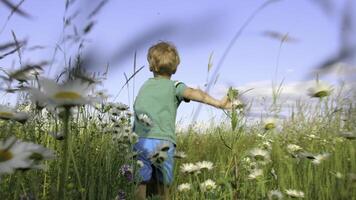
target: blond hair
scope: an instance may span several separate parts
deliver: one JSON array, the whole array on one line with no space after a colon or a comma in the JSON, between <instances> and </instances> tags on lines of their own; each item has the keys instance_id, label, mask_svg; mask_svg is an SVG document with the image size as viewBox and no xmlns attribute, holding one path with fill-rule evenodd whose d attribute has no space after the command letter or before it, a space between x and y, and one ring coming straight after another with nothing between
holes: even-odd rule
<instances>
[{"instance_id":1,"label":"blond hair","mask_svg":"<svg viewBox=\"0 0 356 200\"><path fill-rule=\"evenodd\" d=\"M180 61L180 59L177 51L175 46L174 45L167 42L160 42L150 47L148 53L147 58L149 63L150 69L152 72L163 75L171 75L175 73L178 65L179 65Z\"/></svg>"}]
</instances>

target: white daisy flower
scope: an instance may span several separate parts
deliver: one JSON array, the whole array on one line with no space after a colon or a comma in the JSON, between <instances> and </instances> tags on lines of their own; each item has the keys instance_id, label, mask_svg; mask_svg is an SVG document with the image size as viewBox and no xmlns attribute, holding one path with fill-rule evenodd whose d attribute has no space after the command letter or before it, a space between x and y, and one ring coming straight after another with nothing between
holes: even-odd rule
<instances>
[{"instance_id":1,"label":"white daisy flower","mask_svg":"<svg viewBox=\"0 0 356 200\"><path fill-rule=\"evenodd\" d=\"M207 180L200 184L200 187L202 191L210 191L216 189L217 186L215 182L210 179Z\"/></svg>"},{"instance_id":2,"label":"white daisy flower","mask_svg":"<svg viewBox=\"0 0 356 200\"><path fill-rule=\"evenodd\" d=\"M35 169L42 169L45 167L39 163L42 162L40 161L54 159L55 157L55 155L53 151L44 147L40 145L27 142L22 142L28 145L27 146L26 151L31 152L31 155L27 158L29 159L33 161L33 162L29 168L23 168L21 169L28 169L30 168Z\"/></svg>"},{"instance_id":3,"label":"white daisy flower","mask_svg":"<svg viewBox=\"0 0 356 200\"><path fill-rule=\"evenodd\" d=\"M250 151L250 156L255 160L261 164L266 164L271 161L269 152L265 150L257 148L255 148Z\"/></svg>"},{"instance_id":4,"label":"white daisy flower","mask_svg":"<svg viewBox=\"0 0 356 200\"><path fill-rule=\"evenodd\" d=\"M50 100L44 93L39 90L35 88L27 88L26 90L30 95L30 99L32 103L36 106L36 108L40 109L44 108L49 104Z\"/></svg>"},{"instance_id":5,"label":"white daisy flower","mask_svg":"<svg viewBox=\"0 0 356 200\"><path fill-rule=\"evenodd\" d=\"M315 85L314 85L308 89L308 94L310 97L321 98L325 97L330 95L332 91L332 87L329 85L325 83L318 81L317 81Z\"/></svg>"},{"instance_id":6,"label":"white daisy flower","mask_svg":"<svg viewBox=\"0 0 356 200\"><path fill-rule=\"evenodd\" d=\"M271 190L268 194L268 199L271 200L278 200L283 199L283 194L278 190Z\"/></svg>"},{"instance_id":7,"label":"white daisy flower","mask_svg":"<svg viewBox=\"0 0 356 200\"><path fill-rule=\"evenodd\" d=\"M5 120L10 120L17 121L21 123L25 123L28 120L29 116L27 113L23 112L18 112L13 108L8 107L3 105L0 105L0 119Z\"/></svg>"},{"instance_id":8,"label":"white daisy flower","mask_svg":"<svg viewBox=\"0 0 356 200\"><path fill-rule=\"evenodd\" d=\"M137 143L139 139L139 136L134 132L133 131L130 135L130 143L133 144Z\"/></svg>"},{"instance_id":9,"label":"white daisy flower","mask_svg":"<svg viewBox=\"0 0 356 200\"><path fill-rule=\"evenodd\" d=\"M232 106L237 109L243 109L245 106L245 104L241 101L238 99L236 99L232 101Z\"/></svg>"},{"instance_id":10,"label":"white daisy flower","mask_svg":"<svg viewBox=\"0 0 356 200\"><path fill-rule=\"evenodd\" d=\"M147 126L152 126L153 124L152 120L145 114L140 114L138 117L138 119L139 121Z\"/></svg>"},{"instance_id":11,"label":"white daisy flower","mask_svg":"<svg viewBox=\"0 0 356 200\"><path fill-rule=\"evenodd\" d=\"M176 151L174 157L175 158L181 159L186 158L187 154L186 156L185 152L181 151Z\"/></svg>"},{"instance_id":12,"label":"white daisy flower","mask_svg":"<svg viewBox=\"0 0 356 200\"><path fill-rule=\"evenodd\" d=\"M276 124L277 122L275 118L269 118L265 119L263 123L264 125L264 129L267 130L271 130L275 128L276 128Z\"/></svg>"},{"instance_id":13,"label":"white daisy flower","mask_svg":"<svg viewBox=\"0 0 356 200\"><path fill-rule=\"evenodd\" d=\"M179 168L181 168L181 172L186 173L190 173L199 172L200 169L199 166L196 165L192 163L185 163Z\"/></svg>"},{"instance_id":14,"label":"white daisy flower","mask_svg":"<svg viewBox=\"0 0 356 200\"><path fill-rule=\"evenodd\" d=\"M125 104L118 102L119 103L115 103L114 106L116 109L123 111L125 111L129 109L129 106Z\"/></svg>"},{"instance_id":15,"label":"white daisy flower","mask_svg":"<svg viewBox=\"0 0 356 200\"><path fill-rule=\"evenodd\" d=\"M295 153L300 151L303 150L300 146L293 144L288 144L287 147L287 151L290 153Z\"/></svg>"},{"instance_id":16,"label":"white daisy flower","mask_svg":"<svg viewBox=\"0 0 356 200\"><path fill-rule=\"evenodd\" d=\"M141 160L137 160L136 162L138 167L141 168L145 165L144 164Z\"/></svg>"},{"instance_id":17,"label":"white daisy flower","mask_svg":"<svg viewBox=\"0 0 356 200\"><path fill-rule=\"evenodd\" d=\"M312 162L313 164L318 165L323 161L327 159L330 155L330 153L322 153L324 154L319 154L314 156L314 160Z\"/></svg>"},{"instance_id":18,"label":"white daisy flower","mask_svg":"<svg viewBox=\"0 0 356 200\"><path fill-rule=\"evenodd\" d=\"M156 165L160 165L166 160L168 156L167 152L163 151L159 151L157 152L156 152L152 155L150 159L153 164Z\"/></svg>"},{"instance_id":19,"label":"white daisy flower","mask_svg":"<svg viewBox=\"0 0 356 200\"><path fill-rule=\"evenodd\" d=\"M191 190L191 186L192 187L190 183L182 183L184 184L180 184L178 187L178 191L183 192Z\"/></svg>"},{"instance_id":20,"label":"white daisy flower","mask_svg":"<svg viewBox=\"0 0 356 200\"><path fill-rule=\"evenodd\" d=\"M258 168L254 169L253 169L251 173L248 175L248 179L255 179L263 175L263 170Z\"/></svg>"},{"instance_id":21,"label":"white daisy flower","mask_svg":"<svg viewBox=\"0 0 356 200\"><path fill-rule=\"evenodd\" d=\"M204 169L211 170L213 167L213 163L209 161L200 161L202 162L197 162L196 165L199 169L200 170Z\"/></svg>"},{"instance_id":22,"label":"white daisy flower","mask_svg":"<svg viewBox=\"0 0 356 200\"><path fill-rule=\"evenodd\" d=\"M40 86L42 87L42 91L45 96L48 97L49 101L50 104L54 104L56 106L76 106L81 105L90 104L94 101L87 94L91 88L88 84L84 83L80 80L76 79L74 80L70 80L60 85L55 82L55 81L48 79L44 78L40 78ZM37 89L32 89L35 90Z\"/></svg>"},{"instance_id":23,"label":"white daisy flower","mask_svg":"<svg viewBox=\"0 0 356 200\"><path fill-rule=\"evenodd\" d=\"M167 143L161 143L163 144L159 145L157 151L162 151L167 152L170 148L169 144Z\"/></svg>"},{"instance_id":24,"label":"white daisy flower","mask_svg":"<svg viewBox=\"0 0 356 200\"><path fill-rule=\"evenodd\" d=\"M286 189L285 191L286 195L287 195L293 198L304 198L304 192L296 190L290 189Z\"/></svg>"},{"instance_id":25,"label":"white daisy flower","mask_svg":"<svg viewBox=\"0 0 356 200\"><path fill-rule=\"evenodd\" d=\"M272 148L272 146L270 142L269 141L265 141L262 143L262 147L265 149L271 150Z\"/></svg>"},{"instance_id":26,"label":"white daisy flower","mask_svg":"<svg viewBox=\"0 0 356 200\"><path fill-rule=\"evenodd\" d=\"M23 168L27 168L31 166L33 162L33 161L29 159L29 156L32 155L32 152L26 150L28 149L28 144L23 142L17 141L15 137L11 137L4 141L0 141L0 174L8 173L12 173L15 169Z\"/></svg>"}]
</instances>

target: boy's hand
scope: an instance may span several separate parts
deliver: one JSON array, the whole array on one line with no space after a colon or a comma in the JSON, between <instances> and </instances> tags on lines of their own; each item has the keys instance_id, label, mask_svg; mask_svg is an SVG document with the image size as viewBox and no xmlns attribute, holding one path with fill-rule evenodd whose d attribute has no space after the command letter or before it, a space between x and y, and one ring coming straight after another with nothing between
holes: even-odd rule
<instances>
[{"instance_id":1,"label":"boy's hand","mask_svg":"<svg viewBox=\"0 0 356 200\"><path fill-rule=\"evenodd\" d=\"M231 102L229 97L227 95L223 97L220 101L220 103L219 108L224 109L232 109L232 102Z\"/></svg>"}]
</instances>

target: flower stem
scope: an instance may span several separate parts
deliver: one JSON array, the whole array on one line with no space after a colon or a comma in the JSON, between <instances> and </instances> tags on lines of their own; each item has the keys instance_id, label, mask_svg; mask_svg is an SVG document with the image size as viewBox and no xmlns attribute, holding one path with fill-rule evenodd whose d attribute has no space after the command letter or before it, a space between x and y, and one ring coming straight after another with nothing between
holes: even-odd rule
<instances>
[{"instance_id":1,"label":"flower stem","mask_svg":"<svg viewBox=\"0 0 356 200\"><path fill-rule=\"evenodd\" d=\"M69 163L70 161L69 156L69 152L71 137L70 138L71 135L69 131L70 110L70 109L71 108L67 107L66 107L64 112L63 125L63 131L64 139L62 149L62 157L61 164L62 164L60 173L60 177L59 188L57 189L58 193L58 200L62 200L65 199L66 182L68 174Z\"/></svg>"}]
</instances>

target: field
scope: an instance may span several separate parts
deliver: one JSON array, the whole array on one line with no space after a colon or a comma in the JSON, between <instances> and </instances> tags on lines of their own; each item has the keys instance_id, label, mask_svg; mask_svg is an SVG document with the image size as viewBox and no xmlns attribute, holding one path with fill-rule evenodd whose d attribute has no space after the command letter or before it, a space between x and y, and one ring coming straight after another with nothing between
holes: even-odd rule
<instances>
[{"instance_id":1,"label":"field","mask_svg":"<svg viewBox=\"0 0 356 200\"><path fill-rule=\"evenodd\" d=\"M137 9L145 7L141 1L133 8L122 3L118 6L110 6L112 13L120 14L119 7L129 11L127 16L104 18L103 23L111 22L108 27L99 26L105 33L101 39L88 37L98 25L98 15L108 0L97 2L64 0L58 42L44 45L30 42L30 28L41 21L34 21L41 13L32 13L30 8L45 9L34 3L28 7L22 7L24 0L16 4L7 0L0 0L8 15L0 32L8 35L8 41L0 41L0 93L1 97L0 112L0 200L53 200L79 200L132 200L140 179L138 171L143 163L137 162L137 153L132 150L139 137L132 131L133 119L148 127L152 124L147 114L136 116L132 108L115 100L127 90L129 99L133 99L135 94L135 76L147 66L137 67L142 63L137 57L146 53L135 50L145 48L150 42L176 35L181 46L192 51L184 54L198 56L196 47L209 43L214 48L213 40L222 41L208 32L229 32L209 24L211 13L206 14L206 19L197 22L207 29L194 25L188 15L187 21L174 21L167 23L166 14L181 10L174 6L167 11L164 2L145 19ZM298 100L288 105L282 105L283 78L280 85L272 84L271 101L264 104L259 116L250 121L251 108L255 106L253 99L245 98L250 89L241 91L231 87L228 91L228 98L233 104L232 109L224 110L222 121L215 121L215 116L209 116L212 120L202 127L194 123L184 129L177 129L177 145L175 155L174 182L169 188L170 198L175 200L298 199L323 200L356 200L356 93L352 87L355 67L345 62L355 58L355 45L347 39L354 38L351 6L345 3L333 22L340 19L340 47L334 57L328 57L308 75L316 76L316 80L312 87L301 92L310 94L308 99ZM270 30L259 30L281 22L260 21L261 26L248 30L246 40L258 42L239 47L255 58L245 63L258 66L255 51L249 48L265 46L258 37L265 37L276 41L272 46L261 48L265 71L276 58L265 58L278 47L276 65L268 71L275 71L273 83L278 82L278 72L284 70L294 77L294 69L286 68L280 58L284 56L284 45L298 43L298 39L286 33ZM227 44L225 49L217 49L219 59L213 67L213 52L209 56L206 84L200 83L207 91L220 80L220 68L233 46L257 15L266 8L276 4L279 0L264 1L250 12L248 6L241 9L247 13L242 19L231 40L222 43ZM103 87L110 74L120 67L121 58L125 62L133 56L133 74L124 74L124 84L113 99ZM322 57L329 46L320 47L314 43L310 46L304 46L291 53L285 60L296 66L303 65L294 61ZM125 22L135 34L125 31L112 37L123 37L126 43L119 43L120 49L105 52L90 43L96 39L100 42L104 39L113 44L112 38L103 38L114 30L122 31L127 28L120 23ZM313 41L316 37L321 44L330 43L333 48L337 43L318 37L326 35L319 26L304 34L313 36L305 41ZM319 79L324 75L338 67L338 81L343 83L332 87ZM167 158L166 149L162 147L150 158L157 167ZM310 1L318 4L328 13L334 6L327 1ZM257 74L266 72L264 79L269 80L269 72L251 69L251 80L257 80ZM45 28L54 29L52 21L48 21L40 35L47 36ZM234 51L229 58L246 59L243 55ZM164 19L156 26L146 22L159 18ZM289 31L289 27L297 23L286 19L288 27L280 30ZM22 28L25 33L16 34L14 28ZM290 5L290 8L303 15L309 11L302 12ZM19 22L17 27L11 20L14 15ZM20 19L29 21L24 29ZM307 57L298 57L300 52L311 55ZM174 53L175 67L180 63ZM198 71L190 72L185 75L195 76ZM218 15L225 16L225 11L219 10ZM132 24L136 17L141 24ZM179 15L186 15L185 7ZM250 70L245 66L241 66L245 72ZM193 37L195 29L201 29ZM41 58L35 60L38 51ZM200 15L193 11L194 18ZM151 200L160 198L151 195ZM340 73L349 78L342 79ZM230 75L236 72L224 71ZM143 29L132 30L135 26ZM260 16L268 20L270 16ZM196 6L204 8L199 2ZM234 62L230 69L236 67ZM126 38L125 34L133 37Z\"/></svg>"},{"instance_id":2,"label":"field","mask_svg":"<svg viewBox=\"0 0 356 200\"><path fill-rule=\"evenodd\" d=\"M247 124L242 114L237 113L237 117L227 120L222 125L209 127L202 131L192 127L185 132L178 133L177 150L185 154L177 153L174 182L171 188L172 199L285 199L294 198L317 199L356 199L356 188L355 123L356 117L355 104L351 101L337 101L325 98L315 105L299 104L290 118L265 124L263 120L254 124ZM4 173L4 165L0 165L3 173L0 181L1 199L133 199L135 184L138 180L137 171L139 167L130 146L138 139L130 131L131 115L122 104L108 104L96 108L84 107L63 108L54 112L39 111L26 104L20 106L20 110L26 111L30 116L24 125L14 120L1 120L1 138L8 138L13 135L21 141L32 142L53 150L53 152L39 151L31 151L33 156L31 164L25 167L14 167L14 173ZM6 164L6 151L2 142L1 160ZM199 167L193 167L200 161L209 161ZM232 130L230 123L234 121L235 130Z\"/></svg>"}]
</instances>

